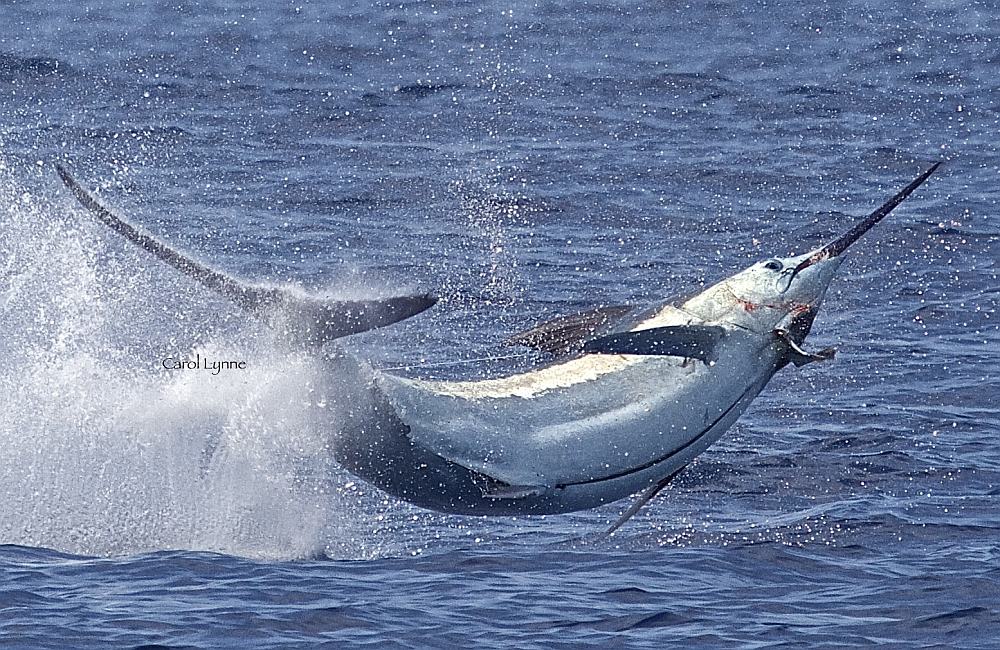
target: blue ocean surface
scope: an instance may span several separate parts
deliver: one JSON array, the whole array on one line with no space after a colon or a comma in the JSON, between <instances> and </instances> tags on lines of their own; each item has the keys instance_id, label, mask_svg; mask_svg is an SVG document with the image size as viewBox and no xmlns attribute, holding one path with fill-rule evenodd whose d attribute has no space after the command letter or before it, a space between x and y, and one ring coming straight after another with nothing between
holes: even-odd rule
<instances>
[{"instance_id":1,"label":"blue ocean surface","mask_svg":"<svg viewBox=\"0 0 1000 650\"><path fill-rule=\"evenodd\" d=\"M992 3L935 0L848 2L463 2L45 2L0 2L0 648L614 647L618 646L1000 648L1000 157L1000 10ZM326 357L288 344L279 323L261 323L109 232L78 205L53 170L60 162L109 206L171 245L233 275L320 295L355 298L429 291L441 298L433 310L397 325L340 341L332 347L413 376L478 378L527 367L539 358L500 341L543 320L601 305L647 303L696 290L760 259L813 249L876 207L933 162L947 161L922 188L856 246L829 294L807 344L840 349L835 361L783 370L730 431L615 536L599 536L629 502L566 515L489 518L432 513L387 496L338 467L329 453L340 426ZM162 359L194 356L247 361L247 369L210 373L164 369Z\"/></svg>"}]
</instances>

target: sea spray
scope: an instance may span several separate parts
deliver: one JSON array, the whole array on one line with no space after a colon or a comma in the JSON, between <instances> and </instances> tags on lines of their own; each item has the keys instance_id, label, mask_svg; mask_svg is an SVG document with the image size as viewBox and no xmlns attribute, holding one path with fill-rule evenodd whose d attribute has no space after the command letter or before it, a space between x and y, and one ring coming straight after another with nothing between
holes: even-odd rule
<instances>
[{"instance_id":1,"label":"sea spray","mask_svg":"<svg viewBox=\"0 0 1000 650\"><path fill-rule=\"evenodd\" d=\"M337 488L351 479L333 465L329 448L337 430L336 407L350 388L340 385L322 357L287 348L279 331L232 317L214 332L205 320L228 307L223 303L199 313L196 303L214 300L210 295L186 302L194 290L187 281L139 256L119 253L68 199L52 198L40 173L25 181L6 166L0 169L0 350L6 369L0 376L0 490L0 542L43 547L90 555L115 555L165 549L208 550L262 558L292 558L318 555L331 547L350 555L338 538L351 535L358 514ZM162 358L186 356L244 360L245 369L217 374L164 369ZM177 297L166 310L156 296L164 292Z\"/></svg>"}]
</instances>

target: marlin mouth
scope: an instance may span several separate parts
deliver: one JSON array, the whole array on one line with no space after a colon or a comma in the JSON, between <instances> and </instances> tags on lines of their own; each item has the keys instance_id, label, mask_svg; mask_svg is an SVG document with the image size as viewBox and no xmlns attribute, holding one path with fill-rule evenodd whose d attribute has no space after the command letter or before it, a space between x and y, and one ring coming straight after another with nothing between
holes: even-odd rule
<instances>
[{"instance_id":1,"label":"marlin mouth","mask_svg":"<svg viewBox=\"0 0 1000 650\"><path fill-rule=\"evenodd\" d=\"M801 271L819 262L839 256L876 224L886 216L924 182L944 161L940 161L934 164L893 197L842 235L818 250L812 255L797 265L794 269L789 282Z\"/></svg>"}]
</instances>

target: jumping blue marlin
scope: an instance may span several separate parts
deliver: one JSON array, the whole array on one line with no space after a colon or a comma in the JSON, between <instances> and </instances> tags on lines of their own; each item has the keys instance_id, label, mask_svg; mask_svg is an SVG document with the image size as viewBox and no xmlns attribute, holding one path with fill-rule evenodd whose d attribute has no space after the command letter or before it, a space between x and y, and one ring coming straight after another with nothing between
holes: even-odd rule
<instances>
[{"instance_id":1,"label":"jumping blue marlin","mask_svg":"<svg viewBox=\"0 0 1000 650\"><path fill-rule=\"evenodd\" d=\"M806 254L763 260L680 302L665 302L649 307L606 307L549 322L512 337L509 342L551 353L552 361L506 377L467 381L433 381L409 378L373 368L346 355L333 355L331 370L350 377L366 398L355 395L343 405L345 424L335 438L335 458L349 471L389 493L420 506L449 513L500 515L560 513L592 508L639 493L639 497L608 532L621 525L730 428L776 373L790 363L796 366L832 359L833 348L810 353L803 347L826 292L849 247L903 201L939 167L938 162L838 238ZM363 303L314 305L257 289L200 264L137 229L103 207L58 165L59 175L84 206L116 232L210 288L223 293L250 311L291 308L304 321L305 340L321 342L406 318L434 304L432 296L413 296Z\"/></svg>"}]
</instances>

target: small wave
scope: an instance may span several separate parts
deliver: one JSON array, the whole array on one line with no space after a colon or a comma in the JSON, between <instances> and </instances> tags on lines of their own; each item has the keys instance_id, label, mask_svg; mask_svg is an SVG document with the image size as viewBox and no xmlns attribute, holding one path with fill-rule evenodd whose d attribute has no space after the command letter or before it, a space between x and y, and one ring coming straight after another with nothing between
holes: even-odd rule
<instances>
[{"instance_id":1,"label":"small wave","mask_svg":"<svg viewBox=\"0 0 1000 650\"><path fill-rule=\"evenodd\" d=\"M673 627L683 624L692 622L691 618L668 611L662 611L653 613L612 616L604 618L554 625L568 629L587 629L605 632L624 632L641 629L663 627Z\"/></svg>"},{"instance_id":2,"label":"small wave","mask_svg":"<svg viewBox=\"0 0 1000 650\"><path fill-rule=\"evenodd\" d=\"M637 587L627 587L600 592L600 595L616 602L626 604L638 604L651 602L657 599L657 594L653 592Z\"/></svg>"},{"instance_id":3,"label":"small wave","mask_svg":"<svg viewBox=\"0 0 1000 650\"><path fill-rule=\"evenodd\" d=\"M977 626L994 622L994 614L992 610L981 606L973 606L921 618L915 621L915 625L921 627L941 627L960 628L968 626Z\"/></svg>"},{"instance_id":4,"label":"small wave","mask_svg":"<svg viewBox=\"0 0 1000 650\"><path fill-rule=\"evenodd\" d=\"M7 590L0 590L0 610L20 608L37 608L49 601L42 595L31 591L20 589L11 589Z\"/></svg>"},{"instance_id":5,"label":"small wave","mask_svg":"<svg viewBox=\"0 0 1000 650\"><path fill-rule=\"evenodd\" d=\"M0 53L0 82L13 82L27 80L36 80L41 78L63 76L70 75L74 71L69 65L55 58L43 57L26 57L10 54Z\"/></svg>"},{"instance_id":6,"label":"small wave","mask_svg":"<svg viewBox=\"0 0 1000 650\"><path fill-rule=\"evenodd\" d=\"M786 95L811 98L816 98L824 96L833 96L841 94L837 89L813 84L803 84L790 87L781 92Z\"/></svg>"},{"instance_id":7,"label":"small wave","mask_svg":"<svg viewBox=\"0 0 1000 650\"><path fill-rule=\"evenodd\" d=\"M189 135L185 129L175 126L150 126L125 129L91 128L85 128L82 133L83 137L95 140L115 140L123 138L128 138L136 140L152 140L159 141L166 140L175 141Z\"/></svg>"},{"instance_id":8,"label":"small wave","mask_svg":"<svg viewBox=\"0 0 1000 650\"><path fill-rule=\"evenodd\" d=\"M459 90L463 87L459 84L447 83L433 84L435 83L415 83L395 87L393 91L398 95L414 99L421 99L439 93Z\"/></svg>"},{"instance_id":9,"label":"small wave","mask_svg":"<svg viewBox=\"0 0 1000 650\"><path fill-rule=\"evenodd\" d=\"M728 79L720 75L701 72L667 72L658 74L649 81L649 85L677 89L699 89L709 87L719 83L728 82Z\"/></svg>"},{"instance_id":10,"label":"small wave","mask_svg":"<svg viewBox=\"0 0 1000 650\"><path fill-rule=\"evenodd\" d=\"M911 76L913 83L917 85L935 86L967 87L968 82L962 75L958 74L951 70L942 70L938 71L921 71L916 73Z\"/></svg>"}]
</instances>

